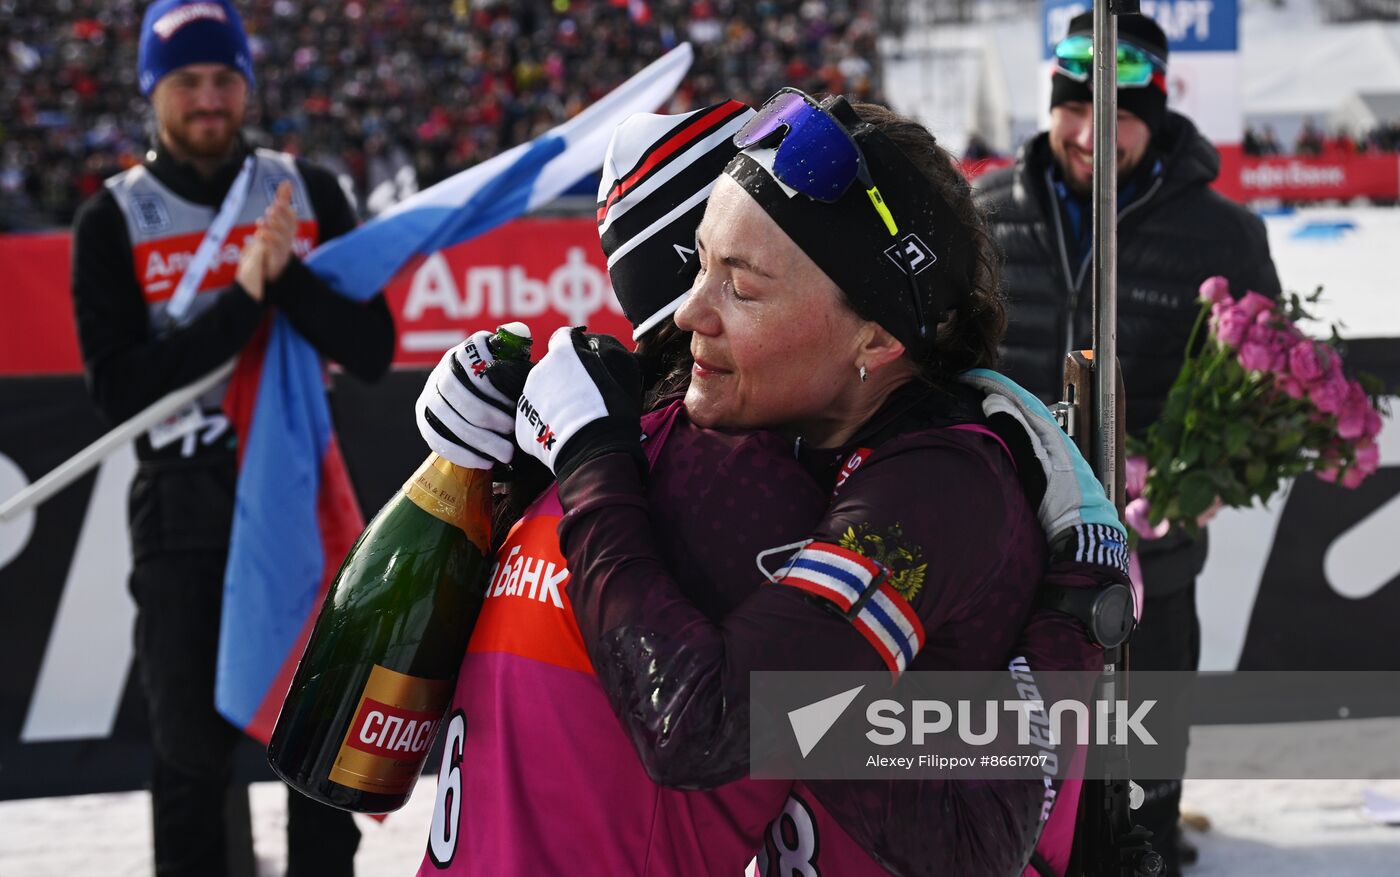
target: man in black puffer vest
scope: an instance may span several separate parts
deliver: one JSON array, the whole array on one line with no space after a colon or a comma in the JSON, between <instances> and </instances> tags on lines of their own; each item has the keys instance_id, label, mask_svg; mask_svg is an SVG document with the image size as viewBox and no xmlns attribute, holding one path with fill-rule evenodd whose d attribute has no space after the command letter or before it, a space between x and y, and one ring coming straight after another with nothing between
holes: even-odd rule
<instances>
[{"instance_id":1,"label":"man in black puffer vest","mask_svg":"<svg viewBox=\"0 0 1400 877\"><path fill-rule=\"evenodd\" d=\"M1219 155L1188 118L1166 110L1166 37L1154 21L1139 15L1119 15L1118 168L1118 349L1126 390L1128 434L1141 437L1157 418L1180 367L1197 310L1198 285L1209 276L1224 275L1237 295L1248 289L1275 299L1281 293L1261 220L1209 188L1219 172ZM1056 54L1050 129L1027 141L1013 165L978 180L978 203L987 213L1003 257L1002 283L1010 301L1010 325L1004 341L1002 371L1049 403L1059 397L1065 353L1090 346L1093 332L1091 262L1092 219L1090 193L1093 140L1090 66L1076 63L1093 31L1090 12L1074 18ZM1195 579L1205 563L1205 531L1195 541L1176 531L1157 541L1139 543L1145 599L1142 622L1132 639L1134 670L1195 670L1199 660L1199 624L1195 607ZM1153 833L1170 875L1179 873L1181 858L1193 858L1177 827L1181 782L1143 782L1148 802L1134 815ZM1185 729L1190 705L1182 702L1169 711Z\"/></svg>"}]
</instances>

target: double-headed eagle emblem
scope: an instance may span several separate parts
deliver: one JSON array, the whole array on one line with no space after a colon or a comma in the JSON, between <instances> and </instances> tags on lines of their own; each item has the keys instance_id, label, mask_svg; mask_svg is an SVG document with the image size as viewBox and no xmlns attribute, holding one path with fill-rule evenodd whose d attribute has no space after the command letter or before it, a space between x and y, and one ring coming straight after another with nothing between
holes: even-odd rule
<instances>
[{"instance_id":1,"label":"double-headed eagle emblem","mask_svg":"<svg viewBox=\"0 0 1400 877\"><path fill-rule=\"evenodd\" d=\"M904 538L900 524L896 523L882 535L873 531L868 522L855 526L849 526L839 539L840 546L875 561L889 570L891 586L905 599L912 601L924 584L927 566L920 546L908 544Z\"/></svg>"}]
</instances>

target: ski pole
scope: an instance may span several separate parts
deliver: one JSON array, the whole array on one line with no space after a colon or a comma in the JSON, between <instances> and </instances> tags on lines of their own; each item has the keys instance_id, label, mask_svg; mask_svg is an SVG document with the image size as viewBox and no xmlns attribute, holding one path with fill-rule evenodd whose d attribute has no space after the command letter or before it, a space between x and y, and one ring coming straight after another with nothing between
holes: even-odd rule
<instances>
[{"instance_id":1,"label":"ski pole","mask_svg":"<svg viewBox=\"0 0 1400 877\"><path fill-rule=\"evenodd\" d=\"M121 447L200 396L230 375L235 363L231 360L201 378L164 396L137 414L115 427L42 477L0 505L0 522L5 522L42 503L97 465Z\"/></svg>"}]
</instances>

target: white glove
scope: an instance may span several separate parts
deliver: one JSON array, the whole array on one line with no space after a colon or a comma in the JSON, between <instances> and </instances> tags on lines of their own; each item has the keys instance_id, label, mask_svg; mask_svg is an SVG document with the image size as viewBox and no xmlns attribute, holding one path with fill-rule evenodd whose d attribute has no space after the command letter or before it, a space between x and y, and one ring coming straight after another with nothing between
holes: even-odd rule
<instances>
[{"instance_id":1,"label":"white glove","mask_svg":"<svg viewBox=\"0 0 1400 877\"><path fill-rule=\"evenodd\" d=\"M494 360L486 342L494 333L481 330L446 352L432 371L415 405L415 415L420 434L433 451L456 465L479 469L491 469L496 463L510 464L516 447L513 440L515 401L493 383L488 371Z\"/></svg>"},{"instance_id":2,"label":"white glove","mask_svg":"<svg viewBox=\"0 0 1400 877\"><path fill-rule=\"evenodd\" d=\"M588 333L581 327L556 329L550 339L548 352L528 374L515 416L515 435L522 452L535 457L549 467L561 484L582 464L604 454L618 452L630 454L644 472L647 464L640 445L641 379L637 358L612 336Z\"/></svg>"}]
</instances>

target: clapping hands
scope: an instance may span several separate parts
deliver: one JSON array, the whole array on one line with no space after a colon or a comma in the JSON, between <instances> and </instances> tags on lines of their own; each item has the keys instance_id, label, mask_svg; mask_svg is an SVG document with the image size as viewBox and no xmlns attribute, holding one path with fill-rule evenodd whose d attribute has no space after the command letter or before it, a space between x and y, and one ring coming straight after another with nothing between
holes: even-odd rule
<instances>
[{"instance_id":1,"label":"clapping hands","mask_svg":"<svg viewBox=\"0 0 1400 877\"><path fill-rule=\"evenodd\" d=\"M278 188L273 202L257 221L255 233L245 242L235 278L241 287L256 301L263 300L266 284L280 278L291 258L297 227L296 213L292 206L293 187L290 181L283 181Z\"/></svg>"}]
</instances>

